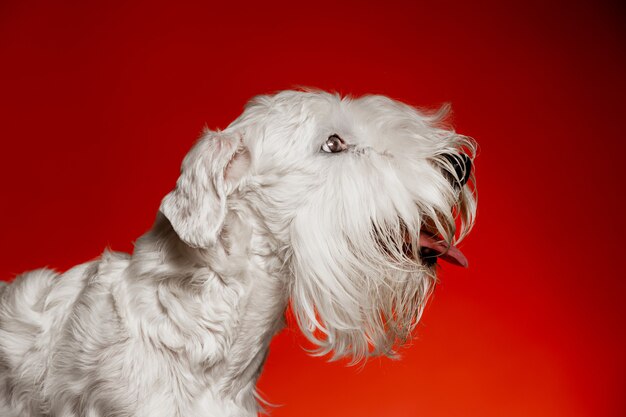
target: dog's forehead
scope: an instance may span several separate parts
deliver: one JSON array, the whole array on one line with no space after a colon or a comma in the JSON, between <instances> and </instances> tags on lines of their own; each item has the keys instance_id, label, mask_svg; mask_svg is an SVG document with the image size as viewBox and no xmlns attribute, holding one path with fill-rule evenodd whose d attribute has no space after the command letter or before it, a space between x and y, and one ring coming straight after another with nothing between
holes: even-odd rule
<instances>
[{"instance_id":1,"label":"dog's forehead","mask_svg":"<svg viewBox=\"0 0 626 417\"><path fill-rule=\"evenodd\" d=\"M418 116L412 107L384 96L376 95L369 95L356 98L323 92L315 93L308 93L296 92L287 96L280 94L276 96L272 107L278 109L283 112L315 119L319 122L324 121L337 123L343 121L358 123L366 125L373 124L382 119L410 120Z\"/></svg>"},{"instance_id":2,"label":"dog's forehead","mask_svg":"<svg viewBox=\"0 0 626 417\"><path fill-rule=\"evenodd\" d=\"M247 105L247 110L259 111L271 118L275 118L287 122L313 120L319 123L325 122L330 123L353 122L366 125L375 123L383 119L410 120L417 117L417 112L411 107L405 104L380 95L369 95L355 98L324 92L294 91L284 91L272 96L257 96Z\"/></svg>"},{"instance_id":3,"label":"dog's forehead","mask_svg":"<svg viewBox=\"0 0 626 417\"><path fill-rule=\"evenodd\" d=\"M433 152L432 141L433 126L429 118L410 106L384 96L370 95L354 98L325 92L295 91L284 91L277 94L256 97L247 105L244 113L232 126L245 127L248 132L248 144L263 154L277 154L289 158L288 154L299 159L316 154L329 136L336 134L357 149L367 149L385 154L396 154L405 158L420 158Z\"/></svg>"}]
</instances>

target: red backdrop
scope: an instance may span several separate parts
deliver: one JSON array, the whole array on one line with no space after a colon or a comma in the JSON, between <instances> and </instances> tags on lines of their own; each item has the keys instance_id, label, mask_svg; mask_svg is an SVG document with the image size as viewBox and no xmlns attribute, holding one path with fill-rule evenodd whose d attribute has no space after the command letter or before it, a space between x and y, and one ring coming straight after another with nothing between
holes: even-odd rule
<instances>
[{"instance_id":1,"label":"red backdrop","mask_svg":"<svg viewBox=\"0 0 626 417\"><path fill-rule=\"evenodd\" d=\"M614 3L477 2L449 1L436 5L431 2L268 2L256 4L198 2L177 6L147 2L3 2L0 6L0 136L2 143L0 225L0 277L9 280L18 272L48 265L62 270L96 256L106 247L131 252L133 240L150 227L161 198L174 184L181 160L204 126L225 128L252 95L303 85L355 94L382 93L426 108L452 102L456 129L477 139L482 149L476 162L480 201L477 226L463 247L471 262L469 271L443 265L440 283L419 327L417 340L404 351L403 361L372 360L362 370L309 357L299 348L303 341L295 329L285 331L275 340L260 386L268 401L280 404L273 416L625 416L626 363L624 239L626 228L623 212L626 144L623 132L626 65L624 11Z\"/></svg>"}]
</instances>

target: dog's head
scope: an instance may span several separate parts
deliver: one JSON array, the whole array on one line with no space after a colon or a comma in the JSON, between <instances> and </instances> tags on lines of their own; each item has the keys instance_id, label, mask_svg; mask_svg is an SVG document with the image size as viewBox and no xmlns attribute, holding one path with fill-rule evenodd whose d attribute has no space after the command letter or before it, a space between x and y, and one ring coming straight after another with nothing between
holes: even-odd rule
<instances>
[{"instance_id":1,"label":"dog's head","mask_svg":"<svg viewBox=\"0 0 626 417\"><path fill-rule=\"evenodd\" d=\"M411 107L382 96L368 96L352 99L326 93L286 91L272 96L260 96L251 101L242 115L223 132L207 132L185 158L176 188L164 198L161 209L181 239L193 248L209 248L218 242L229 212L241 207L261 225L264 233L272 240L290 278L293 310L305 335L318 346L321 354L332 352L335 357L350 355L356 361L373 354L393 354L393 347L407 340L418 320L435 282L437 259L465 266L468 262L455 245L469 232L475 217L475 189L471 169L476 147L473 141L440 126L445 111L422 113Z\"/></svg>"}]
</instances>

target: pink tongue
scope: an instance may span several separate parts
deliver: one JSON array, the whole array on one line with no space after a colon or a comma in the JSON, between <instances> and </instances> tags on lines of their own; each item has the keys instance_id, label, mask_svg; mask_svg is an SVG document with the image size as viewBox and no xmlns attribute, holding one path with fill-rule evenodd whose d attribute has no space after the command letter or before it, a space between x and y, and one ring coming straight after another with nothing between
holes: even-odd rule
<instances>
[{"instance_id":1,"label":"pink tongue","mask_svg":"<svg viewBox=\"0 0 626 417\"><path fill-rule=\"evenodd\" d=\"M468 267L468 261L464 254L459 249L453 245L447 246L443 243L438 241L433 237L429 236L425 233L420 233L419 242L420 247L425 247L435 251L439 254L438 258L458 266L464 267Z\"/></svg>"}]
</instances>

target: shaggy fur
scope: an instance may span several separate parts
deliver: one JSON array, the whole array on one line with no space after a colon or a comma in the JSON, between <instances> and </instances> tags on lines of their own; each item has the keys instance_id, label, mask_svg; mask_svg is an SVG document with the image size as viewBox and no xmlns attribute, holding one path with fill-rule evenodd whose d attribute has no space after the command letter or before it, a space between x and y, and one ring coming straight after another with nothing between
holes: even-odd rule
<instances>
[{"instance_id":1,"label":"shaggy fur","mask_svg":"<svg viewBox=\"0 0 626 417\"><path fill-rule=\"evenodd\" d=\"M379 95L352 99L321 92L287 92L254 98L242 115L222 132L206 131L184 160L176 188L164 198L153 228L137 241L133 255L110 252L61 274L44 268L18 276L11 285L0 285L0 417L56 416L121 417L255 416L258 410L255 388L271 339L283 326L283 317L289 301L303 333L317 346L316 353L362 360L372 355L394 355L394 348L409 338L435 282L436 265L420 254L419 236L427 230L448 245L463 238L473 224L475 209L473 178L467 186L449 156L475 155L474 142L439 125L445 112L423 112ZM341 152L331 153L327 141L334 134L342 139Z\"/></svg>"}]
</instances>

